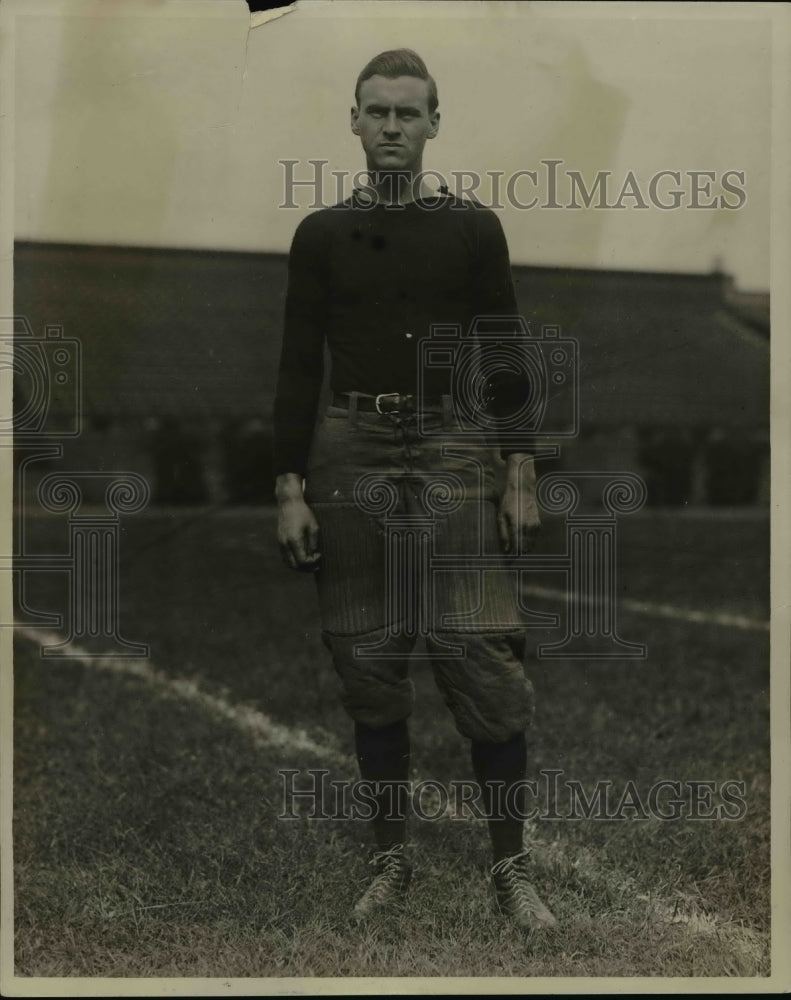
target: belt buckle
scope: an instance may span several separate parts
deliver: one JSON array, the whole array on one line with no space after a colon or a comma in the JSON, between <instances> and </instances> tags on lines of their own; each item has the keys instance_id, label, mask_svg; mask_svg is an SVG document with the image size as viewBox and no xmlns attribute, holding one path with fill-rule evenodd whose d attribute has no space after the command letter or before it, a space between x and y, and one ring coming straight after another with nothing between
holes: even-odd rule
<instances>
[{"instance_id":1,"label":"belt buckle","mask_svg":"<svg viewBox=\"0 0 791 1000\"><path fill-rule=\"evenodd\" d=\"M375 400L375 404L376 412L383 416L387 412L401 412L398 410L383 411L380 407L380 400L387 398L395 398L395 400L401 399L401 394L394 392L376 395Z\"/></svg>"}]
</instances>

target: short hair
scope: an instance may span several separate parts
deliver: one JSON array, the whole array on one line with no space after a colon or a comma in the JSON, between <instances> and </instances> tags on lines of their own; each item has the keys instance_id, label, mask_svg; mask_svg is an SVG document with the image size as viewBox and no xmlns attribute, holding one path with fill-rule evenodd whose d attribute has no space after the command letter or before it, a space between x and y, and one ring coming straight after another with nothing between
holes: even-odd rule
<instances>
[{"instance_id":1,"label":"short hair","mask_svg":"<svg viewBox=\"0 0 791 1000\"><path fill-rule=\"evenodd\" d=\"M358 107L360 91L362 83L373 76L378 75L391 79L402 76L409 76L421 79L428 83L428 108L430 113L434 112L438 105L438 96L436 84L433 78L429 73L423 60L414 50L404 48L381 52L368 62L359 75L355 88L355 101Z\"/></svg>"}]
</instances>

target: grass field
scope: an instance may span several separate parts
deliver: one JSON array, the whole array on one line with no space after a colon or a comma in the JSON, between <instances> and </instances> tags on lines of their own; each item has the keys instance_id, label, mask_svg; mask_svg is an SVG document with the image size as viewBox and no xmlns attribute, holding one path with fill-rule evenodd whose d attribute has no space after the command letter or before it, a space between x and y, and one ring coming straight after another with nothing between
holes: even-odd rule
<instances>
[{"instance_id":1,"label":"grass field","mask_svg":"<svg viewBox=\"0 0 791 1000\"><path fill-rule=\"evenodd\" d=\"M529 734L532 770L557 769L588 787L601 780L645 790L660 779L745 782L746 814L739 820L539 820L528 825L538 888L560 921L557 933L529 939L506 926L491 910L486 831L481 821L442 819L411 824L417 871L407 913L392 922L360 930L349 923L349 911L366 873L367 839L363 824L346 820L278 820L283 786L277 769L328 767L336 779L354 777L350 726L338 703L335 679L320 639L313 581L282 568L276 550L272 509L148 514L125 519L122 543L122 633L151 647L151 663L41 659L35 643L20 633L15 650L16 974L27 976L555 976L765 976L769 974L769 633L621 611L621 636L648 645L647 661L532 661L528 668L537 691L537 722ZM718 516L710 519L646 512L622 522L619 554L620 594L633 600L767 618L768 522L759 518ZM428 667L415 664L418 703L412 725L415 778L470 779L467 751L430 680ZM29 605L53 611L66 603L63 581L44 574L28 588ZM40 552L65 549L66 525L55 516L29 522ZM559 524L548 524L541 548L557 552L562 544ZM536 629L531 646L560 636Z\"/></svg>"}]
</instances>

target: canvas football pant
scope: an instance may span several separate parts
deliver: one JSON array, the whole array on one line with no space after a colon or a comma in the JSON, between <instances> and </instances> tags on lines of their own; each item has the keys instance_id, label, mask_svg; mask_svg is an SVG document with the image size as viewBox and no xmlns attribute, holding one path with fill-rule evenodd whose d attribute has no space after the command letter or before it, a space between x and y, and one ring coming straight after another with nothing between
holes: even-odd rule
<instances>
[{"instance_id":1,"label":"canvas football pant","mask_svg":"<svg viewBox=\"0 0 791 1000\"><path fill-rule=\"evenodd\" d=\"M480 435L452 436L460 428L439 413L430 417L429 434L419 435L413 421L400 422L393 415L351 411L331 404L316 430L306 478L305 499L319 521L321 564L315 576L321 613L322 637L341 682L343 705L353 719L375 729L408 717L413 708L414 690L409 674L409 656L422 636L436 683L462 735L480 742L505 742L528 727L533 712L533 689L524 672L525 633L517 603L518 572L459 568L458 558L451 569L442 569L432 557L500 554L497 520L498 493L490 443Z\"/></svg>"}]
</instances>

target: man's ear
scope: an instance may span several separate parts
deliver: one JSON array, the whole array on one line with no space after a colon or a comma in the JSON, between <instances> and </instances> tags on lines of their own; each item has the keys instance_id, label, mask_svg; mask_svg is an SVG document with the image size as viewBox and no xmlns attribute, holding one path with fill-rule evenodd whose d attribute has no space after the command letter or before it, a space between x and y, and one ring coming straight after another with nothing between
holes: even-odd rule
<instances>
[{"instance_id":1,"label":"man's ear","mask_svg":"<svg viewBox=\"0 0 791 1000\"><path fill-rule=\"evenodd\" d=\"M356 135L359 135L360 133L358 121L359 115L359 108L355 106L351 106L351 118L350 120L352 132Z\"/></svg>"},{"instance_id":2,"label":"man's ear","mask_svg":"<svg viewBox=\"0 0 791 1000\"><path fill-rule=\"evenodd\" d=\"M427 138L434 138L437 134L439 129L440 115L439 111L435 111L430 116L430 126Z\"/></svg>"}]
</instances>

